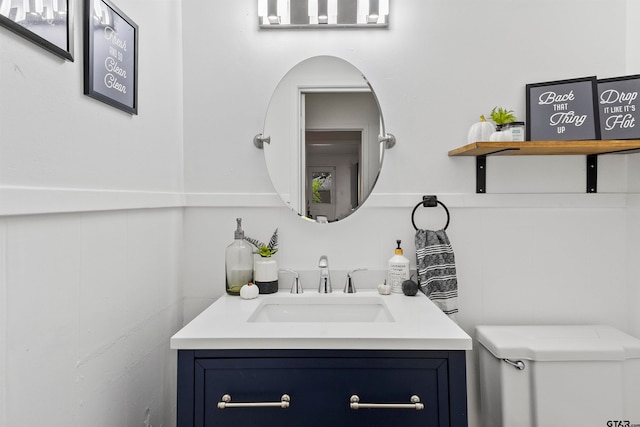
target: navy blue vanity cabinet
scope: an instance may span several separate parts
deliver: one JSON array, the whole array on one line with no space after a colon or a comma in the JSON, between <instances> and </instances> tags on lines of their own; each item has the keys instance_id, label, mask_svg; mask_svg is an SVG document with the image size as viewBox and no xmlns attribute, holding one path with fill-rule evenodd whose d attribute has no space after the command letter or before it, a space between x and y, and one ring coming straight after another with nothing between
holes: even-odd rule
<instances>
[{"instance_id":1,"label":"navy blue vanity cabinet","mask_svg":"<svg viewBox=\"0 0 640 427\"><path fill-rule=\"evenodd\" d=\"M466 372L464 351L449 351L325 350L178 350L178 427L238 427L259 425L279 427L296 426L314 427L341 426L467 427L466 402ZM400 408L375 407L367 408L369 404L400 404ZM411 396L416 396L425 409L417 410L415 401L411 403ZM358 409L351 408L352 396L358 396ZM254 403L272 406L250 406ZM223 402L224 409L219 409L219 402Z\"/></svg>"}]
</instances>

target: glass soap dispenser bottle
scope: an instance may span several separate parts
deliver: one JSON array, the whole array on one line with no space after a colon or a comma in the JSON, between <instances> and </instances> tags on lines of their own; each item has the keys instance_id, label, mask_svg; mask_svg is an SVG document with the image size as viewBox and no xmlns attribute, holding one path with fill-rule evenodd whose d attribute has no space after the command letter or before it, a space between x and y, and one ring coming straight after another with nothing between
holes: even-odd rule
<instances>
[{"instance_id":1,"label":"glass soap dispenser bottle","mask_svg":"<svg viewBox=\"0 0 640 427\"><path fill-rule=\"evenodd\" d=\"M226 290L227 294L234 295L240 295L240 288L253 280L253 250L249 243L244 240L244 232L241 226L242 218L237 218L237 228L234 235L235 239L233 243L226 248L225 255Z\"/></svg>"}]
</instances>

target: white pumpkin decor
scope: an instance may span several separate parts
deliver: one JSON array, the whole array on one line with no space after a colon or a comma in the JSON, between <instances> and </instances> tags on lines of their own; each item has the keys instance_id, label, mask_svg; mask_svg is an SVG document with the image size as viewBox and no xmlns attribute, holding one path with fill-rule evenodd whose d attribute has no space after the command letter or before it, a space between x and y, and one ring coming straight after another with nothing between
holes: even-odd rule
<instances>
[{"instance_id":1,"label":"white pumpkin decor","mask_svg":"<svg viewBox=\"0 0 640 427\"><path fill-rule=\"evenodd\" d=\"M486 121L485 117L482 114L480 117L480 122L473 124L470 129L468 133L468 143L470 144L479 141L489 141L491 134L496 131L495 126L493 123Z\"/></svg>"},{"instance_id":2,"label":"white pumpkin decor","mask_svg":"<svg viewBox=\"0 0 640 427\"><path fill-rule=\"evenodd\" d=\"M503 142L512 141L512 137L509 129L501 131L493 132L490 137L489 141L492 142Z\"/></svg>"},{"instance_id":3,"label":"white pumpkin decor","mask_svg":"<svg viewBox=\"0 0 640 427\"><path fill-rule=\"evenodd\" d=\"M240 297L243 299L253 299L257 298L259 293L259 289L258 286L257 286L252 283L248 283L248 284L242 286L240 290Z\"/></svg>"},{"instance_id":4,"label":"white pumpkin decor","mask_svg":"<svg viewBox=\"0 0 640 427\"><path fill-rule=\"evenodd\" d=\"M387 295L391 294L391 286L386 283L386 280L385 283L381 284L379 284L377 288L380 295Z\"/></svg>"}]
</instances>

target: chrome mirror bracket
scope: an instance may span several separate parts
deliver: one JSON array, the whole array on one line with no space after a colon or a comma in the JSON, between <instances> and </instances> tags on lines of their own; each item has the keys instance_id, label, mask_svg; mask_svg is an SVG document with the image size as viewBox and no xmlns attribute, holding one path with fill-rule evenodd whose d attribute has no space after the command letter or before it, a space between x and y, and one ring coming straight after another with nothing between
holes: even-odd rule
<instances>
[{"instance_id":1,"label":"chrome mirror bracket","mask_svg":"<svg viewBox=\"0 0 640 427\"><path fill-rule=\"evenodd\" d=\"M385 133L387 134L383 136L379 136L379 142L384 142L385 146L385 149L389 149L394 147L396 143L396 139L394 135L390 133Z\"/></svg>"},{"instance_id":2,"label":"chrome mirror bracket","mask_svg":"<svg viewBox=\"0 0 640 427\"><path fill-rule=\"evenodd\" d=\"M263 134L257 134L253 139L253 143L255 147L259 149L263 149L264 145L264 143L270 144L270 137L268 136L263 136Z\"/></svg>"}]
</instances>

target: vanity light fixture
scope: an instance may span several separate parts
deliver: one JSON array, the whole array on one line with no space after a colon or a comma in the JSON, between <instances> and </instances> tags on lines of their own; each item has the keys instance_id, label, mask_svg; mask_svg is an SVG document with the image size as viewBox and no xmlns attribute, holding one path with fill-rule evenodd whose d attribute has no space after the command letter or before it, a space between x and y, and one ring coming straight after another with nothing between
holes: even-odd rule
<instances>
[{"instance_id":1,"label":"vanity light fixture","mask_svg":"<svg viewBox=\"0 0 640 427\"><path fill-rule=\"evenodd\" d=\"M336 25L338 15L337 0L308 0L308 12L309 20L308 24L313 25L317 24L320 25ZM292 0L290 1L294 2L297 0ZM303 2L306 0L300 0Z\"/></svg>"},{"instance_id":2,"label":"vanity light fixture","mask_svg":"<svg viewBox=\"0 0 640 427\"><path fill-rule=\"evenodd\" d=\"M59 5L59 0L26 0L22 1L0 0L0 15L10 18L13 22L20 23L24 23L28 25L43 25L52 20L56 19L56 15L63 14L66 16L66 4Z\"/></svg>"},{"instance_id":3,"label":"vanity light fixture","mask_svg":"<svg viewBox=\"0 0 640 427\"><path fill-rule=\"evenodd\" d=\"M342 28L359 27L364 28L387 27L389 14L389 0L258 0L259 28L281 29L288 28Z\"/></svg>"},{"instance_id":4,"label":"vanity light fixture","mask_svg":"<svg viewBox=\"0 0 640 427\"><path fill-rule=\"evenodd\" d=\"M260 20L260 26L272 27L282 25L288 25L290 16L289 7L290 0L258 0L258 12Z\"/></svg>"}]
</instances>

